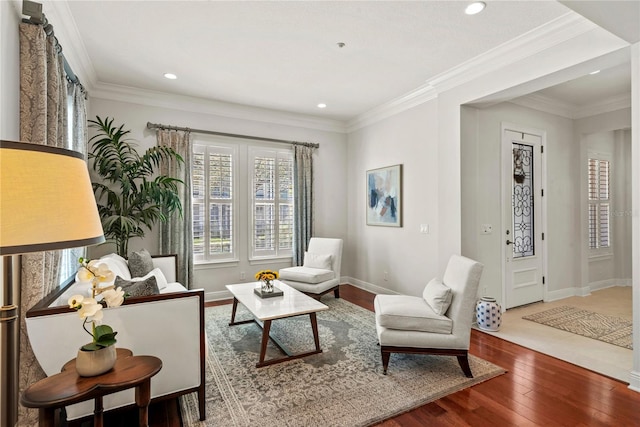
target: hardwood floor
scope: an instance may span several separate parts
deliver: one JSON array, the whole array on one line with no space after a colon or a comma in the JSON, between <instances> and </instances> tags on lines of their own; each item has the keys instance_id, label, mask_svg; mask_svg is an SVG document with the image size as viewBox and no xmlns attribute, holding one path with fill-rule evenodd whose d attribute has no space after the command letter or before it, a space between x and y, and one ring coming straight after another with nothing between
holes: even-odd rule
<instances>
[{"instance_id":1,"label":"hardwood floor","mask_svg":"<svg viewBox=\"0 0 640 427\"><path fill-rule=\"evenodd\" d=\"M618 427L640 426L640 394L628 389L626 384L478 331L472 330L470 353L507 369L506 374L440 399L381 423L378 427L461 426L614 426ZM154 403L150 409L150 425L156 427L179 427L181 423L176 398L169 401ZM372 311L374 295L349 285L341 285L340 297ZM117 418L105 418L106 426L135 425L136 412L120 411ZM231 301L207 303L208 306L225 304ZM393 354L389 370L392 376Z\"/></svg>"}]
</instances>

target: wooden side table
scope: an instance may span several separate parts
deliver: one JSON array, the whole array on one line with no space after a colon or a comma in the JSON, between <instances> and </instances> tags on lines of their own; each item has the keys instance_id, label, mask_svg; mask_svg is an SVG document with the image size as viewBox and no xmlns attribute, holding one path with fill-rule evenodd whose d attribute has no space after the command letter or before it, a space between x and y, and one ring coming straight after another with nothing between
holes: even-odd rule
<instances>
[{"instance_id":1,"label":"wooden side table","mask_svg":"<svg viewBox=\"0 0 640 427\"><path fill-rule=\"evenodd\" d=\"M80 377L75 369L75 359L68 362L63 366L61 373L43 379L30 386L21 396L22 406L39 409L39 426L53 427L55 419L55 410L62 407L91 399L95 399L94 422L94 427L103 427L103 396L135 387L135 402L139 409L139 426L148 427L148 408L150 401L150 383L151 377L158 373L162 367L162 362L159 358L152 356L133 356L130 350L117 348L117 359L113 369L101 375L93 377Z\"/></svg>"}]
</instances>

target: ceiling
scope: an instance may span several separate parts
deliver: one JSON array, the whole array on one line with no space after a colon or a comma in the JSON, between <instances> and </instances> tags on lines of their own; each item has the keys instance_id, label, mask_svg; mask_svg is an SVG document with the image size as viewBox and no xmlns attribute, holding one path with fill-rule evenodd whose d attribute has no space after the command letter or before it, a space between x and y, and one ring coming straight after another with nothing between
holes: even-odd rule
<instances>
[{"instance_id":1,"label":"ceiling","mask_svg":"<svg viewBox=\"0 0 640 427\"><path fill-rule=\"evenodd\" d=\"M464 15L464 1L208 1L67 1L70 19L62 25L75 27L76 42L87 64L89 86L112 85L194 97L338 120L347 121L414 90L451 69L561 16L574 13L563 3L552 1L488 1L486 10L475 16ZM546 90L546 96L574 97L568 102L587 103L591 88L599 88L593 99L601 98L604 92L630 90L630 77L623 69ZM178 80L167 80L162 75L167 72L176 73ZM318 103L328 104L325 109L316 108Z\"/></svg>"}]
</instances>

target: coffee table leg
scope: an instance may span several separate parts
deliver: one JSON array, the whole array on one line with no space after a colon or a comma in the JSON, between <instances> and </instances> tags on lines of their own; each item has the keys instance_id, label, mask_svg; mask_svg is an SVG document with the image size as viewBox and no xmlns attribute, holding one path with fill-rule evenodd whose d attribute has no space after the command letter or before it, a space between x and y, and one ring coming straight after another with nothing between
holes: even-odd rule
<instances>
[{"instance_id":1,"label":"coffee table leg","mask_svg":"<svg viewBox=\"0 0 640 427\"><path fill-rule=\"evenodd\" d=\"M150 401L150 378L148 378L135 388L135 398L136 404L139 409L139 423L140 427L148 427L148 408Z\"/></svg>"},{"instance_id":2,"label":"coffee table leg","mask_svg":"<svg viewBox=\"0 0 640 427\"><path fill-rule=\"evenodd\" d=\"M55 418L56 408L39 408L39 427L55 427Z\"/></svg>"},{"instance_id":3,"label":"coffee table leg","mask_svg":"<svg viewBox=\"0 0 640 427\"><path fill-rule=\"evenodd\" d=\"M319 335L317 321L316 314L317 313L314 312L310 313L310 317L314 339L316 350L319 351L322 349L320 348Z\"/></svg>"},{"instance_id":4,"label":"coffee table leg","mask_svg":"<svg viewBox=\"0 0 640 427\"><path fill-rule=\"evenodd\" d=\"M231 321L229 324L230 326L235 324L235 320L236 312L238 304L238 301L236 297L234 297L233 300L232 312L231 317Z\"/></svg>"},{"instance_id":5,"label":"coffee table leg","mask_svg":"<svg viewBox=\"0 0 640 427\"><path fill-rule=\"evenodd\" d=\"M269 340L269 336L271 324L271 320L265 320L263 324L263 330L260 355L259 362L257 365L258 367L262 365L265 359L267 346Z\"/></svg>"}]
</instances>

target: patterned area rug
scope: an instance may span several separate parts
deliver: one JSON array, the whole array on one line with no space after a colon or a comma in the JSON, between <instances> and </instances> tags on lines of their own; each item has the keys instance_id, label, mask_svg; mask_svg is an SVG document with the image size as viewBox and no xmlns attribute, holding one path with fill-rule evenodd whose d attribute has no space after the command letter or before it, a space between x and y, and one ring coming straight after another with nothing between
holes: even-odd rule
<instances>
[{"instance_id":1,"label":"patterned area rug","mask_svg":"<svg viewBox=\"0 0 640 427\"><path fill-rule=\"evenodd\" d=\"M569 306L562 306L522 317L523 319L549 326L579 335L591 338L622 347L632 349L632 322L622 318L597 313L590 311Z\"/></svg>"},{"instance_id":2,"label":"patterned area rug","mask_svg":"<svg viewBox=\"0 0 640 427\"><path fill-rule=\"evenodd\" d=\"M206 422L198 421L197 398L195 393L180 398L184 426L250 426L254 427L315 426L365 426L370 425L457 391L474 385L504 373L503 369L479 358L470 356L470 363L474 379L464 377L455 357L404 355L392 354L388 375L383 375L373 313L344 300L325 297L322 301L331 308L318 314L320 340L323 353L262 368L255 368L259 355L261 329L253 323L229 327L231 305L206 308L206 327L208 339ZM282 343L294 351L306 351L314 347L309 315L274 321L271 329ZM247 310L239 304L236 321L251 317ZM267 359L280 354L279 350L270 343Z\"/></svg>"}]
</instances>

